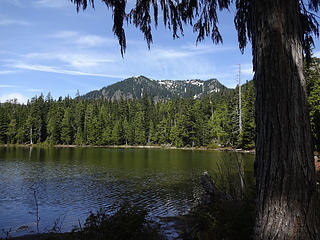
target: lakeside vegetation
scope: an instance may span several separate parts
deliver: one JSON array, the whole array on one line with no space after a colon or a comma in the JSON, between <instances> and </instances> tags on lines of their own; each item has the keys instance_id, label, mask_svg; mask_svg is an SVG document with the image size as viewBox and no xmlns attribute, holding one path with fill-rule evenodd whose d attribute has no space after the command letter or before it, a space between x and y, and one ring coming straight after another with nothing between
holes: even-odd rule
<instances>
[{"instance_id":1,"label":"lakeside vegetation","mask_svg":"<svg viewBox=\"0 0 320 240\"><path fill-rule=\"evenodd\" d=\"M190 99L176 98L171 100L155 102L145 94L141 100L129 100L121 99L117 101L109 101L101 99L95 100L89 100L79 96L73 99L69 97L53 99L49 93L46 97L42 95L34 97L25 105L12 101L0 104L0 144L21 144L70 145L92 145L96 146L109 145L121 145L144 146L160 145L170 147L202 147L213 148L226 147L248 149L254 149L255 131L254 84L252 80L242 86L242 132L239 127L238 88L231 91L223 91L213 98L208 96L200 99ZM315 150L320 151L320 92L319 59L314 58L310 66L305 72L307 83L307 92L310 109L310 114Z\"/></svg>"},{"instance_id":2,"label":"lakeside vegetation","mask_svg":"<svg viewBox=\"0 0 320 240\"><path fill-rule=\"evenodd\" d=\"M253 82L249 82L243 88L243 132L239 133L238 112L238 98L237 91L224 94L214 100L208 97L201 99L182 99L177 98L165 101L155 102L145 95L141 100L121 100L117 101L95 100L88 100L77 97L73 100L69 97L53 100L49 93L46 97L42 95L33 98L24 106L13 101L0 104L0 144L10 144L41 143L51 145L61 144L67 145L163 145L181 147L195 147L206 146L215 148L219 146L226 147L239 147L247 149L254 147L254 133L255 129L253 104L254 98Z\"/></svg>"}]
</instances>

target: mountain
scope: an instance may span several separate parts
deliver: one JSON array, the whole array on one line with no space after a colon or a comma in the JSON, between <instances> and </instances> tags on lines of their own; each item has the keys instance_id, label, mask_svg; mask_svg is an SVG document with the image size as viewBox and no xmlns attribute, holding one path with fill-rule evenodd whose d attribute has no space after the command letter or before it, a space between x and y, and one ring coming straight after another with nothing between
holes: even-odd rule
<instances>
[{"instance_id":1,"label":"mountain","mask_svg":"<svg viewBox=\"0 0 320 240\"><path fill-rule=\"evenodd\" d=\"M187 80L155 80L142 76L138 76L134 77L131 77L124 80L98 90L92 91L82 96L84 99L96 99L101 98L109 100L130 99L141 99L145 95L152 97L156 101L175 98L174 97L188 98L192 97L196 99L207 96L211 96L222 95L231 91L231 89L229 89L223 85L216 79L210 79L205 81L197 79Z\"/></svg>"}]
</instances>

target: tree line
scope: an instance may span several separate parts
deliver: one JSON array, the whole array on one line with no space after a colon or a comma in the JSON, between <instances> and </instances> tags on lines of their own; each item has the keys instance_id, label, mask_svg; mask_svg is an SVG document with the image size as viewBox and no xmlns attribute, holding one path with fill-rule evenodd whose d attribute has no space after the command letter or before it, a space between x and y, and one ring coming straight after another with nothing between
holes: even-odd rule
<instances>
[{"instance_id":1,"label":"tree line","mask_svg":"<svg viewBox=\"0 0 320 240\"><path fill-rule=\"evenodd\" d=\"M255 133L255 111L254 104L255 94L253 80L242 85L242 131L239 130L238 88L225 96L219 96L214 99L209 96L201 99L188 99L176 98L171 100L155 102L145 94L141 100L129 100L109 101L101 99L90 100L79 97L73 98L67 97L54 100L49 93L45 98L42 94L33 98L26 105L18 104L15 100L0 104L0 144L7 144L44 143L50 145L62 144L91 145L164 145L180 147L196 147L205 146L213 148L220 147L233 147L247 149L254 149ZM307 82L307 92L310 109L310 117L315 149L320 151L320 94L319 59L313 59L312 63L305 73Z\"/></svg>"},{"instance_id":2,"label":"tree line","mask_svg":"<svg viewBox=\"0 0 320 240\"><path fill-rule=\"evenodd\" d=\"M83 99L79 97L73 98L67 97L54 100L49 93L46 97L42 95L34 97L26 105L18 104L15 100L0 104L0 143L5 144L43 143L51 145L61 144L92 145L164 145L180 147L197 147L202 146L215 147L222 146L239 147L248 149L254 147L255 130L254 115L254 92L253 81L244 85L242 93L243 105L242 111L243 125L241 134L239 130L239 124L238 93L237 89L227 96L213 99L209 96L201 99L188 98L188 99L177 98L165 101L155 102L145 94L141 100L128 100L110 101L101 99L93 100Z\"/></svg>"}]
</instances>

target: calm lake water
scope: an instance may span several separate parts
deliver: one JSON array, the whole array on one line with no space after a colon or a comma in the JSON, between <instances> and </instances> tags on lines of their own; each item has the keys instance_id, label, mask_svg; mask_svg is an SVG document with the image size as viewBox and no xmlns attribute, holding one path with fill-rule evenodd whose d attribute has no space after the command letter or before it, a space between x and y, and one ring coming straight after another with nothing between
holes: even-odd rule
<instances>
[{"instance_id":1,"label":"calm lake water","mask_svg":"<svg viewBox=\"0 0 320 240\"><path fill-rule=\"evenodd\" d=\"M147 149L120 149L98 148L48 148L0 147L0 236L4 237L3 228L5 232L12 228L11 236L21 235L36 231L36 206L34 196L34 190L38 199L40 222L40 231L45 232L52 228L56 219L60 220L62 231L70 231L74 225L78 225L78 219L82 224L90 211L95 211L101 208L111 209L125 201L145 207L149 212L150 217L167 216L172 216L185 213L196 204L201 195L200 177L202 172L206 170L213 176L224 174L226 170L234 173L238 168L237 161L240 161L247 182L252 181L254 155L227 152L179 150ZM28 230L16 231L20 226L28 226Z\"/></svg>"}]
</instances>

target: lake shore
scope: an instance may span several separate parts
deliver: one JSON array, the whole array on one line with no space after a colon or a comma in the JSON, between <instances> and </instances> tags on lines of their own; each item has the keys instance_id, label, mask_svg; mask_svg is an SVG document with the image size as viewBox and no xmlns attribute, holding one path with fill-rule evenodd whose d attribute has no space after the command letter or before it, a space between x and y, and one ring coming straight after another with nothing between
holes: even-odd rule
<instances>
[{"instance_id":1,"label":"lake shore","mask_svg":"<svg viewBox=\"0 0 320 240\"><path fill-rule=\"evenodd\" d=\"M255 149L247 150L228 147L211 148L202 146L203 147L178 147L167 145L66 145L60 144L56 145L36 144L0 144L0 147L28 147L26 148L35 147L45 147L66 148L109 148L130 149L159 149L178 150L182 150L203 151L216 151L233 152L248 153L255 154Z\"/></svg>"}]
</instances>

